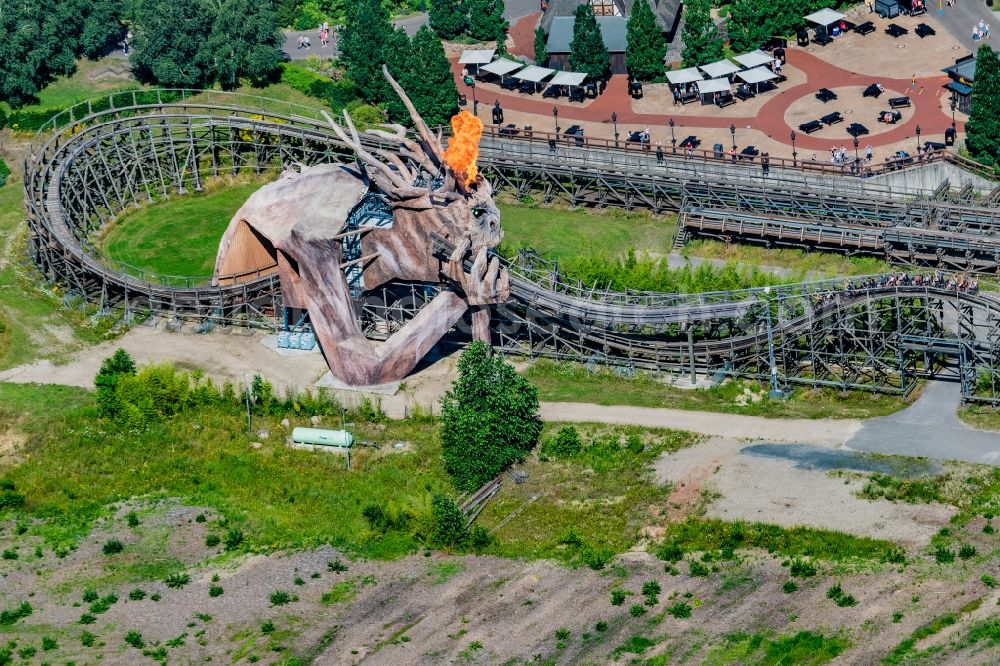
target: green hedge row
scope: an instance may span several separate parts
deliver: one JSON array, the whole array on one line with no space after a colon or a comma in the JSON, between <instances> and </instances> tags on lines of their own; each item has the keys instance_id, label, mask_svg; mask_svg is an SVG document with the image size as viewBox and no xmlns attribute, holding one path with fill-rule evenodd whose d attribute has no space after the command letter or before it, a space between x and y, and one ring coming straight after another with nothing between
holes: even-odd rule
<instances>
[{"instance_id":1,"label":"green hedge row","mask_svg":"<svg viewBox=\"0 0 1000 666\"><path fill-rule=\"evenodd\" d=\"M3 186L10 174L9 168L4 161L0 158L0 186ZM2 332L2 328L3 324L0 321L0 332Z\"/></svg>"},{"instance_id":2,"label":"green hedge row","mask_svg":"<svg viewBox=\"0 0 1000 666\"><path fill-rule=\"evenodd\" d=\"M168 91L143 91L136 88L125 88L92 100L90 108L92 112L100 112L115 108L126 107L136 104L152 104L158 101L169 102L177 101L181 97L180 93ZM0 111L0 130L4 127L10 127L16 131L31 132L41 129L55 116L66 111L69 107L29 108L10 111L10 115L4 115ZM67 117L58 124L66 124L70 118Z\"/></svg>"},{"instance_id":3,"label":"green hedge row","mask_svg":"<svg viewBox=\"0 0 1000 666\"><path fill-rule=\"evenodd\" d=\"M334 112L339 112L346 108L358 99L357 91L354 83L347 79L334 80L316 73L304 67L291 63L284 63L282 67L281 82L304 94L327 102Z\"/></svg>"}]
</instances>

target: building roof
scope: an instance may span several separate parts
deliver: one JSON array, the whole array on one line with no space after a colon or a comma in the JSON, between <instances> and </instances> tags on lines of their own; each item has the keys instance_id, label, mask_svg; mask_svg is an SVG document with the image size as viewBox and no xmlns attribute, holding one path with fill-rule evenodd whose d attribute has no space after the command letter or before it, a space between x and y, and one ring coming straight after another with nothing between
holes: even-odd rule
<instances>
[{"instance_id":1,"label":"building roof","mask_svg":"<svg viewBox=\"0 0 1000 666\"><path fill-rule=\"evenodd\" d=\"M976 64L975 57L959 62L944 69L942 71L957 79L963 79L969 82L974 82L975 78Z\"/></svg>"},{"instance_id":2,"label":"building roof","mask_svg":"<svg viewBox=\"0 0 1000 666\"><path fill-rule=\"evenodd\" d=\"M646 0L652 10L657 23L661 30L665 33L673 33L680 15L681 0ZM588 0L550 0L547 9L542 17L541 24L546 34L550 34L552 24L555 18L564 17L572 18L576 7ZM626 20L631 14L632 7L635 0L614 0L621 14Z\"/></svg>"},{"instance_id":3,"label":"building roof","mask_svg":"<svg viewBox=\"0 0 1000 666\"><path fill-rule=\"evenodd\" d=\"M610 53L624 53L626 49L627 21L621 17L597 17L597 22L600 29L605 46ZM546 49L548 53L553 54L569 53L573 35L574 17L556 17L553 21L548 37Z\"/></svg>"}]
</instances>

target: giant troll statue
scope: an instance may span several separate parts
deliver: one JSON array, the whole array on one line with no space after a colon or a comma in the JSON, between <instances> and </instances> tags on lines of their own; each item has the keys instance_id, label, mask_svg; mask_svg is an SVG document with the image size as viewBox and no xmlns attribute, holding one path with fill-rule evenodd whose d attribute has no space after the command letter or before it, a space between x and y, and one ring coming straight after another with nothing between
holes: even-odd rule
<instances>
[{"instance_id":1,"label":"giant troll statue","mask_svg":"<svg viewBox=\"0 0 1000 666\"><path fill-rule=\"evenodd\" d=\"M483 127L480 120L465 111L452 119L454 134L446 151L418 114L406 94L383 67L384 74L408 110L417 131L416 139L407 138L404 128L395 124L366 132L378 140L363 141L345 112L346 129L327 117L339 139L354 151L358 163L303 167L299 173L290 171L253 194L233 217L221 241L215 268L216 284L231 276L259 270L278 271L285 306L306 309L332 375L353 387L383 384L402 380L447 331L471 308L474 338L489 341L489 305L504 302L509 294L509 274L489 252L504 238L490 184L477 172L478 141ZM414 318L377 347L362 334L353 299L361 289L370 290L391 281L447 284ZM362 212L370 209L373 195L388 211L379 224L368 224ZM436 258L432 236L445 240L454 249L446 262ZM387 150L386 140L396 144Z\"/></svg>"}]
</instances>

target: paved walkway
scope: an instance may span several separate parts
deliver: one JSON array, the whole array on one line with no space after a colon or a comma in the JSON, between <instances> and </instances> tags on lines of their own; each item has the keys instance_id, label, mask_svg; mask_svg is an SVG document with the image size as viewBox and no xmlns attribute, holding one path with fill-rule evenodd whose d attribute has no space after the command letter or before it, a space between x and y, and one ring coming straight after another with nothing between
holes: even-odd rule
<instances>
[{"instance_id":1,"label":"paved walkway","mask_svg":"<svg viewBox=\"0 0 1000 666\"><path fill-rule=\"evenodd\" d=\"M991 25L991 31L1000 30L1000 18L981 0L960 0L954 7L950 7L942 0L942 11L938 14L937 1L929 2L928 15L933 16L963 45L975 53L980 45L973 42L971 37L973 27L977 25L980 19ZM1000 43L994 45L995 40L991 39L984 42L996 49L1000 49Z\"/></svg>"},{"instance_id":2,"label":"paved walkway","mask_svg":"<svg viewBox=\"0 0 1000 666\"><path fill-rule=\"evenodd\" d=\"M847 442L847 448L860 451L955 460L996 465L1000 464L1000 433L976 430L963 423L956 414L961 398L959 384L934 380L927 385L919 399L908 408L892 415L866 421L860 431Z\"/></svg>"}]
</instances>

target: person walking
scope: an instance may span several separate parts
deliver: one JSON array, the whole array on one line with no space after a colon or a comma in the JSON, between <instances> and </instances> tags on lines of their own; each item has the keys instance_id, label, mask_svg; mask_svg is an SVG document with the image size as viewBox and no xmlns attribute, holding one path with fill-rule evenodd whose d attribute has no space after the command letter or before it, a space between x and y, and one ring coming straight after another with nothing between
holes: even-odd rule
<instances>
[{"instance_id":1,"label":"person walking","mask_svg":"<svg viewBox=\"0 0 1000 666\"><path fill-rule=\"evenodd\" d=\"M730 148L729 152L732 162L735 164L737 160L737 156L735 146Z\"/></svg>"},{"instance_id":2,"label":"person walking","mask_svg":"<svg viewBox=\"0 0 1000 666\"><path fill-rule=\"evenodd\" d=\"M985 23L983 33L984 38L988 40L989 38L990 40L990 27L989 23Z\"/></svg>"},{"instance_id":3,"label":"person walking","mask_svg":"<svg viewBox=\"0 0 1000 666\"><path fill-rule=\"evenodd\" d=\"M917 87L917 77L915 73L911 76L911 90L915 90Z\"/></svg>"},{"instance_id":4,"label":"person walking","mask_svg":"<svg viewBox=\"0 0 1000 666\"><path fill-rule=\"evenodd\" d=\"M871 144L869 143L866 147L865 151L865 155L866 159L870 162L873 158L873 148Z\"/></svg>"},{"instance_id":5,"label":"person walking","mask_svg":"<svg viewBox=\"0 0 1000 666\"><path fill-rule=\"evenodd\" d=\"M766 177L769 175L769 152L763 152L761 159L761 163L763 176Z\"/></svg>"}]
</instances>

